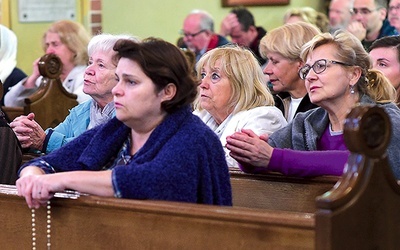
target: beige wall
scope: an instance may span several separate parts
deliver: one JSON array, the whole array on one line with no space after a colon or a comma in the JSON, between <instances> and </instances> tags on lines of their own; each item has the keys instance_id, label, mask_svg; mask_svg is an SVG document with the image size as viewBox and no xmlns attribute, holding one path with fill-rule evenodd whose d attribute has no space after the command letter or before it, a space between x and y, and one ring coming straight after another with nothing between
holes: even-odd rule
<instances>
[{"instance_id":1,"label":"beige wall","mask_svg":"<svg viewBox=\"0 0 400 250\"><path fill-rule=\"evenodd\" d=\"M144 38L150 36L154 36L162 38L173 43L175 43L184 18L192 9L203 9L209 11L214 17L216 26L216 30L219 30L219 24L223 17L230 11L231 7L222 7L221 0L108 0L102 0L102 24L104 32L113 33L128 33ZM9 27L17 34L18 40L18 66L28 74L32 73L32 64L34 60L43 54L40 43L43 33L51 23L20 23L18 20L17 9L18 0L0 0L1 6L1 20L3 24ZM282 24L282 18L285 11L291 7L309 6L321 11L324 6L323 1L315 0L291 0L289 5L281 6L265 6L249 7L249 10L255 15L256 24L270 30ZM78 20L84 24L88 31L91 31L90 22L90 0L77 0Z\"/></svg>"},{"instance_id":2,"label":"beige wall","mask_svg":"<svg viewBox=\"0 0 400 250\"><path fill-rule=\"evenodd\" d=\"M217 31L219 30L219 24L223 17L230 11L231 7L222 7L221 0L144 0L102 0L103 10L103 31L113 33L128 33L139 36L143 38L150 36L160 37L170 42L175 43L179 35L178 33L181 28L183 19L193 9L202 9L206 10L214 17ZM283 15L286 10L293 7L308 6L312 7L318 10L322 10L324 5L323 1L317 0L291 0L290 5L280 6L268 6L248 7L255 17L256 25L262 26L268 30L270 30L282 24Z\"/></svg>"}]
</instances>

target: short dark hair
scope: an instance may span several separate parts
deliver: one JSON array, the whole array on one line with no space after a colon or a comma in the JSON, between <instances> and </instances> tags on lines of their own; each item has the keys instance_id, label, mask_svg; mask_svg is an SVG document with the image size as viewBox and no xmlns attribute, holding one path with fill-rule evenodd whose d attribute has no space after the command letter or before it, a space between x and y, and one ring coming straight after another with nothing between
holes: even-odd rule
<instances>
[{"instance_id":1,"label":"short dark hair","mask_svg":"<svg viewBox=\"0 0 400 250\"><path fill-rule=\"evenodd\" d=\"M254 26L255 28L255 23L254 18L251 12L245 8L243 7L237 7L233 9L232 8L231 13L233 13L237 16L239 24L240 23L242 27L243 32L244 31L248 31L251 26Z\"/></svg>"},{"instance_id":2,"label":"short dark hair","mask_svg":"<svg viewBox=\"0 0 400 250\"><path fill-rule=\"evenodd\" d=\"M394 36L388 36L380 38L374 41L370 47L369 48L369 52L374 49L379 48L396 48L397 52L397 59L399 63L400 61L400 36L398 35Z\"/></svg>"},{"instance_id":3,"label":"short dark hair","mask_svg":"<svg viewBox=\"0 0 400 250\"><path fill-rule=\"evenodd\" d=\"M172 44L161 39L150 37L139 43L130 40L122 39L115 44L114 49L117 53L117 59L123 58L127 58L138 63L143 71L153 82L156 86L156 90L160 91L170 83L174 84L177 89L175 96L170 100L162 102L161 106L166 112L171 113L183 106L191 104L197 96L197 82L192 73L193 69L189 67L187 60L179 48Z\"/></svg>"}]
</instances>

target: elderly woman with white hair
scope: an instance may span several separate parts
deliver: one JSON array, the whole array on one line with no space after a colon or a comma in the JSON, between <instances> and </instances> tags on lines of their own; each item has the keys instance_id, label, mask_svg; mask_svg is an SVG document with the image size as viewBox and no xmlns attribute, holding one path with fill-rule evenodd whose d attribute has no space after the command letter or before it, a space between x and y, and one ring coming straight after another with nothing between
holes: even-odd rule
<instances>
[{"instance_id":1,"label":"elderly woman with white hair","mask_svg":"<svg viewBox=\"0 0 400 250\"><path fill-rule=\"evenodd\" d=\"M89 95L92 99L82 103L72 109L64 121L54 128L48 128L45 132L34 119L34 114L31 113L26 116L17 117L10 125L16 134L23 148L30 148L31 151L39 151L46 154L64 145L87 130L106 122L116 115L111 90L116 84L115 72L117 64L116 57L116 52L112 49L116 42L121 39L130 39L139 43L139 39L126 35L122 35L100 34L92 38L88 45L89 62L85 71L84 80L83 92Z\"/></svg>"}]
</instances>

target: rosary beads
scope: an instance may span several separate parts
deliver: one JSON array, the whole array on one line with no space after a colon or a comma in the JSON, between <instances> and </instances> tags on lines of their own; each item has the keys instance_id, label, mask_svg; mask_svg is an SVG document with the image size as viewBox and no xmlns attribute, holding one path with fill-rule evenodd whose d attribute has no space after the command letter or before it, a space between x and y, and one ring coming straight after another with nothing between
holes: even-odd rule
<instances>
[{"instance_id":1,"label":"rosary beads","mask_svg":"<svg viewBox=\"0 0 400 250\"><path fill-rule=\"evenodd\" d=\"M49 200L47 203L46 209L47 207L46 222L46 229L47 245L47 249L50 250L51 246L51 205ZM37 240L37 235L36 224L37 220L36 216L35 209L33 209L31 210L32 222L32 249L35 250L37 249L36 238Z\"/></svg>"}]
</instances>

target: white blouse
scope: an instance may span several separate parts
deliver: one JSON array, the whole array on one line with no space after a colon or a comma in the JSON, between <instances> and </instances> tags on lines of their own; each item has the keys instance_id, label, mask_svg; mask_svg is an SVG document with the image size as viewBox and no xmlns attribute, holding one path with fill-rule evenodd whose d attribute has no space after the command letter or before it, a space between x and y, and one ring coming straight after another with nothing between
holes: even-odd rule
<instances>
[{"instance_id":1,"label":"white blouse","mask_svg":"<svg viewBox=\"0 0 400 250\"><path fill-rule=\"evenodd\" d=\"M270 135L275 131L287 125L287 122L280 110L274 106L261 106L248 110L229 115L219 126L211 115L205 110L197 111L192 112L196 115L219 136L221 142L225 152L225 156L228 164L228 166L238 168L238 163L229 155L229 151L226 147L226 137L231 135L235 132L239 132L242 129L251 129L255 134L259 135L266 134Z\"/></svg>"}]
</instances>

